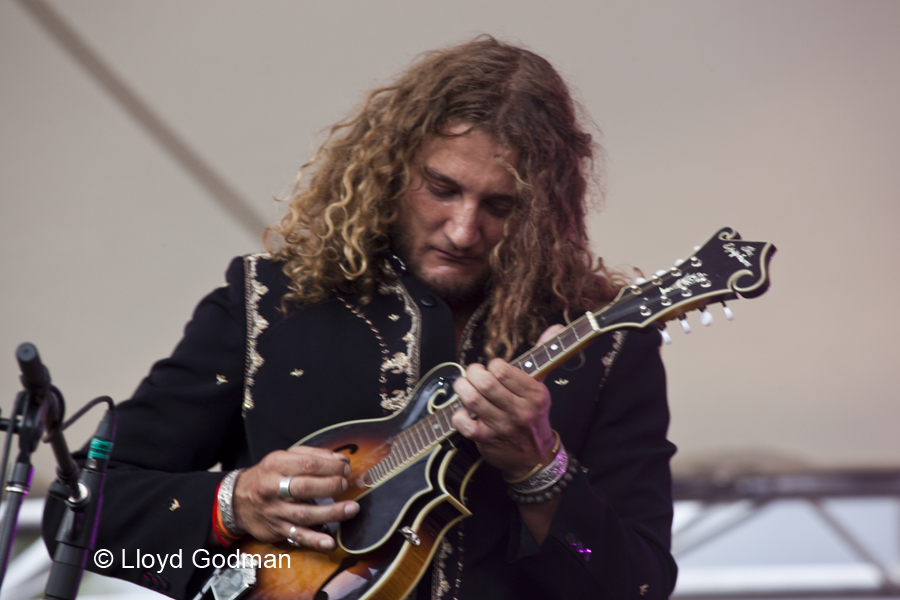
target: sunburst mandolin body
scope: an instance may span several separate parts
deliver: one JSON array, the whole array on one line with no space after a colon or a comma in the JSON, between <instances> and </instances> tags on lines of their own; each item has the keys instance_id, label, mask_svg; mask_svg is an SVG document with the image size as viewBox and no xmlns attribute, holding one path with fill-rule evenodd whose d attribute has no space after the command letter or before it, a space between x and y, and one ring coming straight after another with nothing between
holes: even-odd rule
<instances>
[{"instance_id":1,"label":"sunburst mandolin body","mask_svg":"<svg viewBox=\"0 0 900 600\"><path fill-rule=\"evenodd\" d=\"M361 511L352 519L329 526L338 543L330 553L296 548L286 542L271 544L250 539L237 546L243 555L280 556L282 567L257 567L257 584L240 597L250 600L393 600L404 598L420 580L445 532L455 523L470 514L463 502L466 484L481 461L476 448L453 431L448 420L459 404L453 401L452 382L465 372L459 365L446 363L431 370L414 390L411 401L402 411L387 418L349 422L323 429L296 444L324 448L346 455L352 469L347 490L333 501L357 500Z\"/></svg>"}]
</instances>

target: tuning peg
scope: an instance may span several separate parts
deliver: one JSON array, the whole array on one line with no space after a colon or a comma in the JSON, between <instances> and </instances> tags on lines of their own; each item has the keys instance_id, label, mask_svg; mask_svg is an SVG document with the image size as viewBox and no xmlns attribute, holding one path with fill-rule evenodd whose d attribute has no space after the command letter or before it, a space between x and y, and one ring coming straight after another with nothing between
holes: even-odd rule
<instances>
[{"instance_id":1,"label":"tuning peg","mask_svg":"<svg viewBox=\"0 0 900 600\"><path fill-rule=\"evenodd\" d=\"M684 262L684 260L679 258L673 262L676 267L681 266Z\"/></svg>"},{"instance_id":2,"label":"tuning peg","mask_svg":"<svg viewBox=\"0 0 900 600\"><path fill-rule=\"evenodd\" d=\"M699 246L694 246L693 249L695 252L700 250L702 248Z\"/></svg>"},{"instance_id":3,"label":"tuning peg","mask_svg":"<svg viewBox=\"0 0 900 600\"><path fill-rule=\"evenodd\" d=\"M701 310L700 321L703 326L709 326L713 321L713 315L709 312L708 312L705 307Z\"/></svg>"},{"instance_id":4,"label":"tuning peg","mask_svg":"<svg viewBox=\"0 0 900 600\"><path fill-rule=\"evenodd\" d=\"M723 311L727 320L730 321L734 320L734 315L730 308L723 302L722 301Z\"/></svg>"},{"instance_id":5,"label":"tuning peg","mask_svg":"<svg viewBox=\"0 0 900 600\"><path fill-rule=\"evenodd\" d=\"M640 285L646 282L646 281L647 280L642 277L637 277L635 280L635 284Z\"/></svg>"},{"instance_id":6,"label":"tuning peg","mask_svg":"<svg viewBox=\"0 0 900 600\"><path fill-rule=\"evenodd\" d=\"M661 277L667 274L669 272L665 270L659 270L654 274L658 277Z\"/></svg>"},{"instance_id":7,"label":"tuning peg","mask_svg":"<svg viewBox=\"0 0 900 600\"><path fill-rule=\"evenodd\" d=\"M672 339L670 335L668 333L665 328L660 328L660 334L663 340L664 344L668 345L672 343Z\"/></svg>"},{"instance_id":8,"label":"tuning peg","mask_svg":"<svg viewBox=\"0 0 900 600\"><path fill-rule=\"evenodd\" d=\"M687 334L691 333L691 328L685 316L683 315L682 315L678 317L682 328L685 334Z\"/></svg>"}]
</instances>

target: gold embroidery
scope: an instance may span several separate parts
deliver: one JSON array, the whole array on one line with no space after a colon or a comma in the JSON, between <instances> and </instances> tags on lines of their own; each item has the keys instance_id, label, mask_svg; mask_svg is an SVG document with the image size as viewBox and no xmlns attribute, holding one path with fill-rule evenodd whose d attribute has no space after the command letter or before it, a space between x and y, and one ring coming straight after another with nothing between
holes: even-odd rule
<instances>
[{"instance_id":1,"label":"gold embroidery","mask_svg":"<svg viewBox=\"0 0 900 600\"><path fill-rule=\"evenodd\" d=\"M407 389L403 391L397 390L390 398L385 394L381 394L381 405L385 410L394 411L404 407L411 397L411 393L419 378L419 354L421 314L416 304L399 279L389 262L385 262L385 270L389 277L388 282L381 284L378 290L385 294L393 293L404 302L404 313L410 316L410 330L400 339L408 345L405 356L401 353L395 354L393 359L385 362L390 363L400 356L404 356L405 362L400 371L391 371L396 373L405 371L407 375L406 379Z\"/></svg>"},{"instance_id":2,"label":"gold embroidery","mask_svg":"<svg viewBox=\"0 0 900 600\"><path fill-rule=\"evenodd\" d=\"M381 404L382 408L391 412L395 412L405 407L411 398L411 393L409 389L403 390L394 390L389 398L386 394L381 394L382 399Z\"/></svg>"},{"instance_id":3,"label":"gold embroidery","mask_svg":"<svg viewBox=\"0 0 900 600\"><path fill-rule=\"evenodd\" d=\"M294 369L294 370L290 372L290 375L294 377L299 377L303 375L304 374L304 370L300 369Z\"/></svg>"},{"instance_id":4,"label":"gold embroidery","mask_svg":"<svg viewBox=\"0 0 900 600\"><path fill-rule=\"evenodd\" d=\"M605 368L604 374L599 387L602 387L610 373L611 369L623 346L625 340L628 332L619 330L612 333L613 341L611 350L603 357L601 361Z\"/></svg>"},{"instance_id":5,"label":"gold embroidery","mask_svg":"<svg viewBox=\"0 0 900 600\"><path fill-rule=\"evenodd\" d=\"M229 383L228 382L227 378L223 375L217 374L216 377L216 383L217 385L221 385L227 383Z\"/></svg>"},{"instance_id":6,"label":"gold embroidery","mask_svg":"<svg viewBox=\"0 0 900 600\"><path fill-rule=\"evenodd\" d=\"M181 506L177 499L173 498L171 504L169 508L170 511L174 511L180 507Z\"/></svg>"},{"instance_id":7,"label":"gold embroidery","mask_svg":"<svg viewBox=\"0 0 900 600\"><path fill-rule=\"evenodd\" d=\"M397 352L389 359L384 361L381 367L382 371L390 371L391 373L398 374L409 371L410 361L407 355Z\"/></svg>"},{"instance_id":8,"label":"gold embroidery","mask_svg":"<svg viewBox=\"0 0 900 600\"><path fill-rule=\"evenodd\" d=\"M258 311L259 299L268 292L268 288L257 280L257 263L260 258L269 258L269 254L265 253L247 255L244 259L245 267L245 295L247 323L247 343L244 388L243 413L253 409L252 387L254 383L254 375L265 362L257 350L257 338L269 325L266 319L261 316Z\"/></svg>"},{"instance_id":9,"label":"gold embroidery","mask_svg":"<svg viewBox=\"0 0 900 600\"><path fill-rule=\"evenodd\" d=\"M440 600L451 588L450 583L447 581L445 573L447 559L452 553L454 549L451 543L445 537L441 542L437 555L434 561L434 569L432 583L432 600Z\"/></svg>"},{"instance_id":10,"label":"gold embroidery","mask_svg":"<svg viewBox=\"0 0 900 600\"><path fill-rule=\"evenodd\" d=\"M561 378L557 378L559 379L554 380L554 383L560 386L564 386L568 384L569 380Z\"/></svg>"},{"instance_id":11,"label":"gold embroidery","mask_svg":"<svg viewBox=\"0 0 900 600\"><path fill-rule=\"evenodd\" d=\"M389 319L394 322L398 321L400 318L400 316L396 314L392 314L388 316Z\"/></svg>"},{"instance_id":12,"label":"gold embroidery","mask_svg":"<svg viewBox=\"0 0 900 600\"><path fill-rule=\"evenodd\" d=\"M457 362L464 365L468 362L465 356L466 352L473 347L472 337L478 322L486 311L489 303L485 300L474 312L467 322L462 335L462 342L460 345L457 358Z\"/></svg>"}]
</instances>

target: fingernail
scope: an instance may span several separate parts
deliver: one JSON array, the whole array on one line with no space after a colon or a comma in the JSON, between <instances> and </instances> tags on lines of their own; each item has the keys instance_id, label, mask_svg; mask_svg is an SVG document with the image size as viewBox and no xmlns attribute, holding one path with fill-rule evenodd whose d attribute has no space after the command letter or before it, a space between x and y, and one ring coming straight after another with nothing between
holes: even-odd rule
<instances>
[{"instance_id":1,"label":"fingernail","mask_svg":"<svg viewBox=\"0 0 900 600\"><path fill-rule=\"evenodd\" d=\"M335 543L333 539L324 539L319 542L320 549L327 551L331 550L335 547Z\"/></svg>"},{"instance_id":2,"label":"fingernail","mask_svg":"<svg viewBox=\"0 0 900 600\"><path fill-rule=\"evenodd\" d=\"M344 470L344 477L348 477L351 475L351 471L352 471L350 466L349 463L345 465Z\"/></svg>"},{"instance_id":3,"label":"fingernail","mask_svg":"<svg viewBox=\"0 0 900 600\"><path fill-rule=\"evenodd\" d=\"M342 491L346 491L348 487L348 482L346 479L342 479Z\"/></svg>"},{"instance_id":4,"label":"fingernail","mask_svg":"<svg viewBox=\"0 0 900 600\"><path fill-rule=\"evenodd\" d=\"M349 465L350 464L350 460L344 455L340 453L335 453L333 454L335 458L344 462Z\"/></svg>"},{"instance_id":5,"label":"fingernail","mask_svg":"<svg viewBox=\"0 0 900 600\"><path fill-rule=\"evenodd\" d=\"M355 515L359 512L359 504L355 502L351 502L346 505L345 510L345 514L347 517L351 517Z\"/></svg>"}]
</instances>

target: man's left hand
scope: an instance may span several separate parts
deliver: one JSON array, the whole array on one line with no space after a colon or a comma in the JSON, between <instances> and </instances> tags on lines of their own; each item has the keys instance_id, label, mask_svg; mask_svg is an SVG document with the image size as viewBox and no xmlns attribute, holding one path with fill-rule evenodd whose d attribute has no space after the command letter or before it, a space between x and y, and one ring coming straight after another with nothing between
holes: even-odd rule
<instances>
[{"instance_id":1,"label":"man's left hand","mask_svg":"<svg viewBox=\"0 0 900 600\"><path fill-rule=\"evenodd\" d=\"M549 423L549 413L551 402L549 391L542 381L535 379L501 359L494 358L486 367L476 363L467 368L465 377L458 378L454 384L455 391L465 406L453 415L452 423L463 436L474 441L485 460L503 473L505 477L513 479L525 476L537 466L549 462L555 439ZM555 324L544 332L538 342L542 343L558 333L563 327Z\"/></svg>"}]
</instances>

